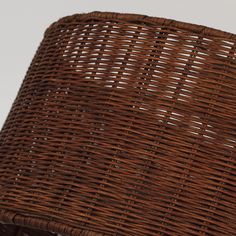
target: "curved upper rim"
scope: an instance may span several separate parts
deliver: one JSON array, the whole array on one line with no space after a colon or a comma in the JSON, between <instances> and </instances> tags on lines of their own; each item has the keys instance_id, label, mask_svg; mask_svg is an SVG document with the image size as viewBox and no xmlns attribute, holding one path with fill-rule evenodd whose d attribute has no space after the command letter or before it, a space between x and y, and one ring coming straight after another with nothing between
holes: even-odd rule
<instances>
[{"instance_id":1,"label":"curved upper rim","mask_svg":"<svg viewBox=\"0 0 236 236\"><path fill-rule=\"evenodd\" d=\"M103 19L118 20L126 22L130 22L138 24L156 25L163 26L170 26L178 28L192 33L221 38L223 39L236 41L236 34L228 32L218 29L205 26L198 24L189 23L170 19L139 14L129 13L106 12L96 11L86 13L78 13L60 18L60 19L50 25L45 32L45 35L51 29L58 25L65 23L67 24L75 20L79 20L84 21L91 19Z\"/></svg>"}]
</instances>

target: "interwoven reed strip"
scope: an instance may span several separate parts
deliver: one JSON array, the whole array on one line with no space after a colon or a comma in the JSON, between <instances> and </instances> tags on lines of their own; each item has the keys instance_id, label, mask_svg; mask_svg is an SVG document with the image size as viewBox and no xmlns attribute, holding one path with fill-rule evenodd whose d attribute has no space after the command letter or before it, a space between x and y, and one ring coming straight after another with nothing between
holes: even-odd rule
<instances>
[{"instance_id":1,"label":"interwoven reed strip","mask_svg":"<svg viewBox=\"0 0 236 236\"><path fill-rule=\"evenodd\" d=\"M28 235L53 235L52 231L67 236L82 236L115 235L128 236L187 235L236 236L236 230L236 150L236 35L201 26L159 18L130 14L92 12L88 14L78 14L63 18L50 26L45 33L44 38L31 64L0 135L0 220L2 224L0 231L3 236Z\"/></svg>"}]
</instances>

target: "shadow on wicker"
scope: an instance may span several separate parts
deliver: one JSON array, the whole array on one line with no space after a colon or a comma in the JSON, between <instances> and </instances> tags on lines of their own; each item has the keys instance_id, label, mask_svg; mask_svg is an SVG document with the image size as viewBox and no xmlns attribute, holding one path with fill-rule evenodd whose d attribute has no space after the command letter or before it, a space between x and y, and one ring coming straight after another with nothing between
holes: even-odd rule
<instances>
[{"instance_id":1,"label":"shadow on wicker","mask_svg":"<svg viewBox=\"0 0 236 236\"><path fill-rule=\"evenodd\" d=\"M206 27L160 18L131 14L93 12L86 14L78 14L60 19L48 28L28 71L0 134L0 236L52 236L58 233L66 236L133 235L138 236L181 235L235 235L236 229L235 183L236 111L236 62L235 35Z\"/></svg>"}]
</instances>

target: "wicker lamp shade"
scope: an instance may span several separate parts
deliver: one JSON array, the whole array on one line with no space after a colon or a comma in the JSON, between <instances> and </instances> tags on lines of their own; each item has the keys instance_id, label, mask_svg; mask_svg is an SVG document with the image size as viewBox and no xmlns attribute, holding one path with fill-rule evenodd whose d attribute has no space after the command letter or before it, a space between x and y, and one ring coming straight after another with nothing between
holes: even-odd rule
<instances>
[{"instance_id":1,"label":"wicker lamp shade","mask_svg":"<svg viewBox=\"0 0 236 236\"><path fill-rule=\"evenodd\" d=\"M202 26L165 19L133 14L125 14L101 12L94 12L86 14L78 14L60 19L48 28L33 60L0 134L0 236L51 236L59 234L66 236L98 236L119 235L123 236L192 235L236 235L236 80L236 35Z\"/></svg>"}]
</instances>

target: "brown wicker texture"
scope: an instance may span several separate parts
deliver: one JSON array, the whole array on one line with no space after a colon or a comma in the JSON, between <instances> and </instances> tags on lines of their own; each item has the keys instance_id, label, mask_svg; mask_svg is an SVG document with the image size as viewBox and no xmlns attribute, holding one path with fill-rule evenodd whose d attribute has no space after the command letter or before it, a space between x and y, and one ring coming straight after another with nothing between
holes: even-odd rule
<instances>
[{"instance_id":1,"label":"brown wicker texture","mask_svg":"<svg viewBox=\"0 0 236 236\"><path fill-rule=\"evenodd\" d=\"M50 26L33 60L0 135L0 208L1 236L19 235L56 235L49 232L55 232L67 236L88 236L117 235L124 236L191 235L236 236L236 91L236 35L205 27L166 19L130 14L92 12L88 14L78 14L63 18Z\"/></svg>"}]
</instances>

